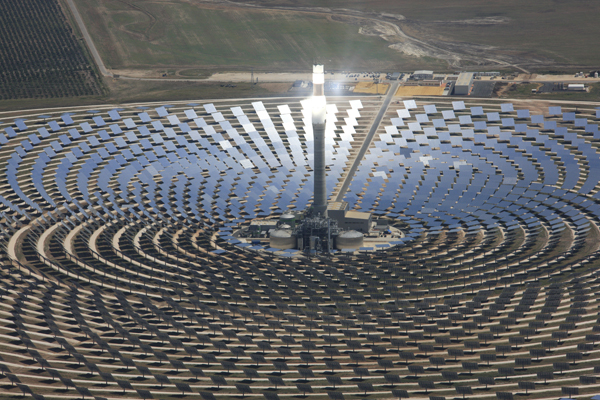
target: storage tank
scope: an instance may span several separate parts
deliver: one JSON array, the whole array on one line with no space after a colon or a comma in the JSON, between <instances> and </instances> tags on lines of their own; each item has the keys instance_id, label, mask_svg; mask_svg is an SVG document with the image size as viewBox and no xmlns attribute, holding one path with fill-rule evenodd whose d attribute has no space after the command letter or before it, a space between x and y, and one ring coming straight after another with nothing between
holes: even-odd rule
<instances>
[{"instance_id":1,"label":"storage tank","mask_svg":"<svg viewBox=\"0 0 600 400\"><path fill-rule=\"evenodd\" d=\"M288 226L294 227L295 225L295 215L292 213L285 213L281 215L280 220L279 218L280 223L290 225Z\"/></svg>"},{"instance_id":2,"label":"storage tank","mask_svg":"<svg viewBox=\"0 0 600 400\"><path fill-rule=\"evenodd\" d=\"M270 236L270 247L283 250L290 249L294 249L296 246L296 239L295 235L293 235L291 230L283 229L272 230Z\"/></svg>"},{"instance_id":3,"label":"storage tank","mask_svg":"<svg viewBox=\"0 0 600 400\"><path fill-rule=\"evenodd\" d=\"M351 230L349 231L345 231L340 233L337 237L335 246L337 250L348 249L357 249L363 246L363 234L360 232Z\"/></svg>"}]
</instances>

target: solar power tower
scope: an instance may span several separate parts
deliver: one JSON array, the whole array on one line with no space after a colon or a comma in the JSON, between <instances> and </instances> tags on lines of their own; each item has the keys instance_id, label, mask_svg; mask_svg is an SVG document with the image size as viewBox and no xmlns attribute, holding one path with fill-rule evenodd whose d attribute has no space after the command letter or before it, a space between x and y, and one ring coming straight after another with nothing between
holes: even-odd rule
<instances>
[{"instance_id":1,"label":"solar power tower","mask_svg":"<svg viewBox=\"0 0 600 400\"><path fill-rule=\"evenodd\" d=\"M327 217L326 175L325 172L325 138L326 116L326 101L324 93L324 65L313 65L313 87L312 110L312 123L314 139L314 198L313 207L315 215L319 214L323 217Z\"/></svg>"}]
</instances>

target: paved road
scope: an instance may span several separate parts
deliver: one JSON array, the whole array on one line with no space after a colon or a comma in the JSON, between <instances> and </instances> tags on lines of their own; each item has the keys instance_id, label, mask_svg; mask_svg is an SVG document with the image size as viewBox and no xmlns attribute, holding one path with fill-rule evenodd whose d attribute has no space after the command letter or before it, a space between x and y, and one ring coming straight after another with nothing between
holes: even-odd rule
<instances>
[{"instance_id":1,"label":"paved road","mask_svg":"<svg viewBox=\"0 0 600 400\"><path fill-rule=\"evenodd\" d=\"M68 4L81 32L94 59L102 75L112 77L113 74L107 70L104 64L86 27L78 10L75 5L73 0L67 0L67 4Z\"/></svg>"},{"instance_id":2,"label":"paved road","mask_svg":"<svg viewBox=\"0 0 600 400\"><path fill-rule=\"evenodd\" d=\"M375 133L380 125L381 121L387 110L401 82L397 81L391 85L387 95L377 115L374 120L368 133L351 167L348 172L335 201L342 201L355 174L358 167L371 143Z\"/></svg>"}]
</instances>

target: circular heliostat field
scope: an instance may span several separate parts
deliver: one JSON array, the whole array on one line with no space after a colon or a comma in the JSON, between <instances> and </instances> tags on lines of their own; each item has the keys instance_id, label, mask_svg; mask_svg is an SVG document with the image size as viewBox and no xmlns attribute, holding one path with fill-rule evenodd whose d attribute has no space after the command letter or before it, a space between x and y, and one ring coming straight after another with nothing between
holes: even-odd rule
<instances>
[{"instance_id":1,"label":"circular heliostat field","mask_svg":"<svg viewBox=\"0 0 600 400\"><path fill-rule=\"evenodd\" d=\"M115 398L146 399L194 398L339 399L367 398L588 399L600 393L596 378L600 373L599 274L599 111L588 105L551 106L536 112L507 103L444 100L396 102L389 107L362 160L355 159L381 104L377 98L329 99L327 134L327 187L331 200L346 200L351 208L392 223L403 235L390 243L316 257L298 256L296 250L271 248L266 240L242 244L233 233L258 218L274 218L312 203L312 134L307 103L288 98L257 101L216 101L211 104L144 105L139 107L59 110L6 118L0 124L1 215L0 391L7 399L25 394L36 399ZM347 175L356 162L356 174Z\"/></svg>"}]
</instances>

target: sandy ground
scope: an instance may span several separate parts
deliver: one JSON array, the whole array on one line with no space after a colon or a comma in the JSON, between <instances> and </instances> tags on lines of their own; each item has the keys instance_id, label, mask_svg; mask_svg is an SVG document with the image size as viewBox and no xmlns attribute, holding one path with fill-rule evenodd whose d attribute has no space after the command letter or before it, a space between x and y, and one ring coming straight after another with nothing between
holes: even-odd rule
<instances>
[{"instance_id":1,"label":"sandy ground","mask_svg":"<svg viewBox=\"0 0 600 400\"><path fill-rule=\"evenodd\" d=\"M276 83L270 82L272 83L264 83L260 84L260 83L257 85L271 92L276 93L282 93L286 92L291 88L291 84L290 82L284 83L274 82Z\"/></svg>"},{"instance_id":2,"label":"sandy ground","mask_svg":"<svg viewBox=\"0 0 600 400\"><path fill-rule=\"evenodd\" d=\"M152 69L111 69L111 71L114 75L125 76L135 78L159 78L162 74L156 70Z\"/></svg>"},{"instance_id":3,"label":"sandy ground","mask_svg":"<svg viewBox=\"0 0 600 400\"><path fill-rule=\"evenodd\" d=\"M312 74L307 72L308 73L254 73L254 79L258 81L258 83L265 82L292 82L296 80L312 80ZM252 76L250 71L246 72L227 72L214 74L207 79L208 81L229 82L238 82L245 81L250 82Z\"/></svg>"},{"instance_id":4,"label":"sandy ground","mask_svg":"<svg viewBox=\"0 0 600 400\"><path fill-rule=\"evenodd\" d=\"M400 86L396 92L395 96L414 96L419 95L424 96L422 95L435 96L442 96L444 92L445 86Z\"/></svg>"},{"instance_id":5,"label":"sandy ground","mask_svg":"<svg viewBox=\"0 0 600 400\"><path fill-rule=\"evenodd\" d=\"M136 79L179 80L193 80L217 82L250 82L251 78L251 72L228 72L216 73L205 79L191 77L175 76L161 77L161 73L155 70L143 70L131 69L119 70L115 69L110 71L115 74ZM504 80L499 77L481 77L480 80L494 80L500 82L555 82L588 83L600 82L600 78L593 78L575 77L574 74L562 75L520 74L515 78ZM292 83L297 80L312 81L312 74L307 68L307 72L299 73L280 73L254 72L254 78L259 84L263 82L284 83ZM340 82L373 82L372 78L361 75L349 77L346 73L326 73L326 80ZM380 78L385 78L385 74L381 73Z\"/></svg>"},{"instance_id":6,"label":"sandy ground","mask_svg":"<svg viewBox=\"0 0 600 400\"><path fill-rule=\"evenodd\" d=\"M372 82L359 82L354 89L354 93L358 93L375 94L385 95L390 85L385 83L376 84Z\"/></svg>"}]
</instances>

